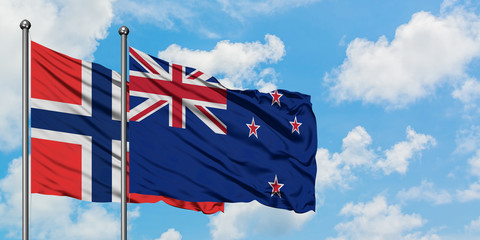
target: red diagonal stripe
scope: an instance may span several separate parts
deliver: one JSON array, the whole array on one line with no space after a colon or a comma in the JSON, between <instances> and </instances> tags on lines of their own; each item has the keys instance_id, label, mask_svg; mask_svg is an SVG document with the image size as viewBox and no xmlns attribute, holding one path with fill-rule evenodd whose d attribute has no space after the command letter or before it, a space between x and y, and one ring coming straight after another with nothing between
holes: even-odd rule
<instances>
[{"instance_id":1,"label":"red diagonal stripe","mask_svg":"<svg viewBox=\"0 0 480 240\"><path fill-rule=\"evenodd\" d=\"M198 71L194 74L189 76L187 79L189 79L193 80L197 78L202 75L204 74L202 73L204 72Z\"/></svg>"},{"instance_id":2,"label":"red diagonal stripe","mask_svg":"<svg viewBox=\"0 0 480 240\"><path fill-rule=\"evenodd\" d=\"M130 49L130 54L132 55L146 67L147 67L147 68L150 72L156 74L160 74L148 63L137 53L136 52L136 51L131 48Z\"/></svg>"},{"instance_id":3,"label":"red diagonal stripe","mask_svg":"<svg viewBox=\"0 0 480 240\"><path fill-rule=\"evenodd\" d=\"M168 101L162 100L159 101L147 108L143 111L139 113L131 118L130 117L130 121L136 121L152 111L157 108L164 104L164 103Z\"/></svg>"},{"instance_id":4,"label":"red diagonal stripe","mask_svg":"<svg viewBox=\"0 0 480 240\"><path fill-rule=\"evenodd\" d=\"M197 105L194 106L196 107L206 116L221 130L224 134L227 134L227 128L222 124L212 115L205 109L205 107Z\"/></svg>"}]
</instances>

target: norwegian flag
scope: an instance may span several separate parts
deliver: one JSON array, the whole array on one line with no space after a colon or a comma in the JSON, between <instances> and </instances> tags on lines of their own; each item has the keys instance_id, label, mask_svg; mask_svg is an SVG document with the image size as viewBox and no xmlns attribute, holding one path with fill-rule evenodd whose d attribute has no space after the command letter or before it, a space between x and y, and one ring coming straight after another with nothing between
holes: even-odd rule
<instances>
[{"instance_id":1,"label":"norwegian flag","mask_svg":"<svg viewBox=\"0 0 480 240\"><path fill-rule=\"evenodd\" d=\"M120 161L112 152L119 146L120 138L120 92L118 87L120 83L120 75L97 64L75 59L49 49L32 41L31 88L31 119L32 193L39 193L53 195L64 195L87 201L100 202L120 201Z\"/></svg>"},{"instance_id":2,"label":"norwegian flag","mask_svg":"<svg viewBox=\"0 0 480 240\"><path fill-rule=\"evenodd\" d=\"M98 64L75 59L47 48L32 41L31 68L31 136L31 192L52 195L67 196L82 200L94 202L120 202L121 195L120 120L120 99L121 95L119 74ZM173 206L211 213L223 211L223 203L200 203L179 201L174 199L160 196L152 196L132 193L128 195L128 202L140 203L164 201Z\"/></svg>"},{"instance_id":3,"label":"norwegian flag","mask_svg":"<svg viewBox=\"0 0 480 240\"><path fill-rule=\"evenodd\" d=\"M129 121L141 121L155 112L163 108L169 106L169 127L186 128L187 124L186 119L186 107L192 112L214 132L218 134L227 134L227 126L213 114L208 108L221 109L225 110L227 106L227 90L212 77L202 72L195 69L175 64L171 64L165 61L158 59L154 60L151 56L133 48L130 48L131 65L136 66L136 68L131 68L130 75L130 95L136 97L144 98L144 101L130 110L129 117Z\"/></svg>"}]
</instances>

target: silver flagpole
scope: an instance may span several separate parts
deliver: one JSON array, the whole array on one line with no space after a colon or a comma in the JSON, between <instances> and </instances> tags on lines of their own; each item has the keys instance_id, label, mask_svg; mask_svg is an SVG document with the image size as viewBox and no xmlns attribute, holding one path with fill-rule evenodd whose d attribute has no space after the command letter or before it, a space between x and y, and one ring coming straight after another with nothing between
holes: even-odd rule
<instances>
[{"instance_id":1,"label":"silver flagpole","mask_svg":"<svg viewBox=\"0 0 480 240\"><path fill-rule=\"evenodd\" d=\"M127 240L127 157L126 159L127 153L127 50L127 37L129 30L126 26L122 26L119 30L119 34L121 35L121 109L121 152L121 189L121 240Z\"/></svg>"},{"instance_id":2,"label":"silver flagpole","mask_svg":"<svg viewBox=\"0 0 480 240\"><path fill-rule=\"evenodd\" d=\"M22 192L23 196L22 201L22 240L29 240L29 187L30 183L29 172L29 106L29 31L31 24L27 19L20 22L20 27L22 30L22 95L23 99L22 108L22 174Z\"/></svg>"}]
</instances>

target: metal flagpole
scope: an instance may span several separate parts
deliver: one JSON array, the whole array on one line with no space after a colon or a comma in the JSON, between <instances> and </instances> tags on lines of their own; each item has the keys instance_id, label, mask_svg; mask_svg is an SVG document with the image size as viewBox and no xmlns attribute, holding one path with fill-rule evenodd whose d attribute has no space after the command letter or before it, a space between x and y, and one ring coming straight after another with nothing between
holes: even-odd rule
<instances>
[{"instance_id":1,"label":"metal flagpole","mask_svg":"<svg viewBox=\"0 0 480 240\"><path fill-rule=\"evenodd\" d=\"M129 30L126 26L122 26L119 30L119 34L121 35L121 109L121 152L121 189L121 240L127 240L127 50L127 37Z\"/></svg>"},{"instance_id":2,"label":"metal flagpole","mask_svg":"<svg viewBox=\"0 0 480 240\"><path fill-rule=\"evenodd\" d=\"M22 108L22 174L22 192L23 196L22 201L22 240L29 240L29 185L30 181L29 174L29 130L28 126L29 118L29 31L31 24L27 19L20 22L20 27L22 30L22 95L23 99Z\"/></svg>"}]
</instances>

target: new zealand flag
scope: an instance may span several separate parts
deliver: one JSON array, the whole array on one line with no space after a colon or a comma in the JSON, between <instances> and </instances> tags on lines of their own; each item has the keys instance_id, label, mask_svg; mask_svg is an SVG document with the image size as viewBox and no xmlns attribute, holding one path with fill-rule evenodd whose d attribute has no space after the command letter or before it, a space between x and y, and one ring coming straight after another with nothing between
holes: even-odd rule
<instances>
[{"instance_id":1,"label":"new zealand flag","mask_svg":"<svg viewBox=\"0 0 480 240\"><path fill-rule=\"evenodd\" d=\"M303 94L281 90L265 93L254 90L243 91L226 89L213 77L209 76L198 70L164 61L130 47L130 95L129 130L130 152L130 192L144 194L166 196L185 201L204 202L249 202L254 200L271 207L293 210L300 213L315 209L315 184L316 166L315 155L317 148L316 122L309 96Z\"/></svg>"}]
</instances>

